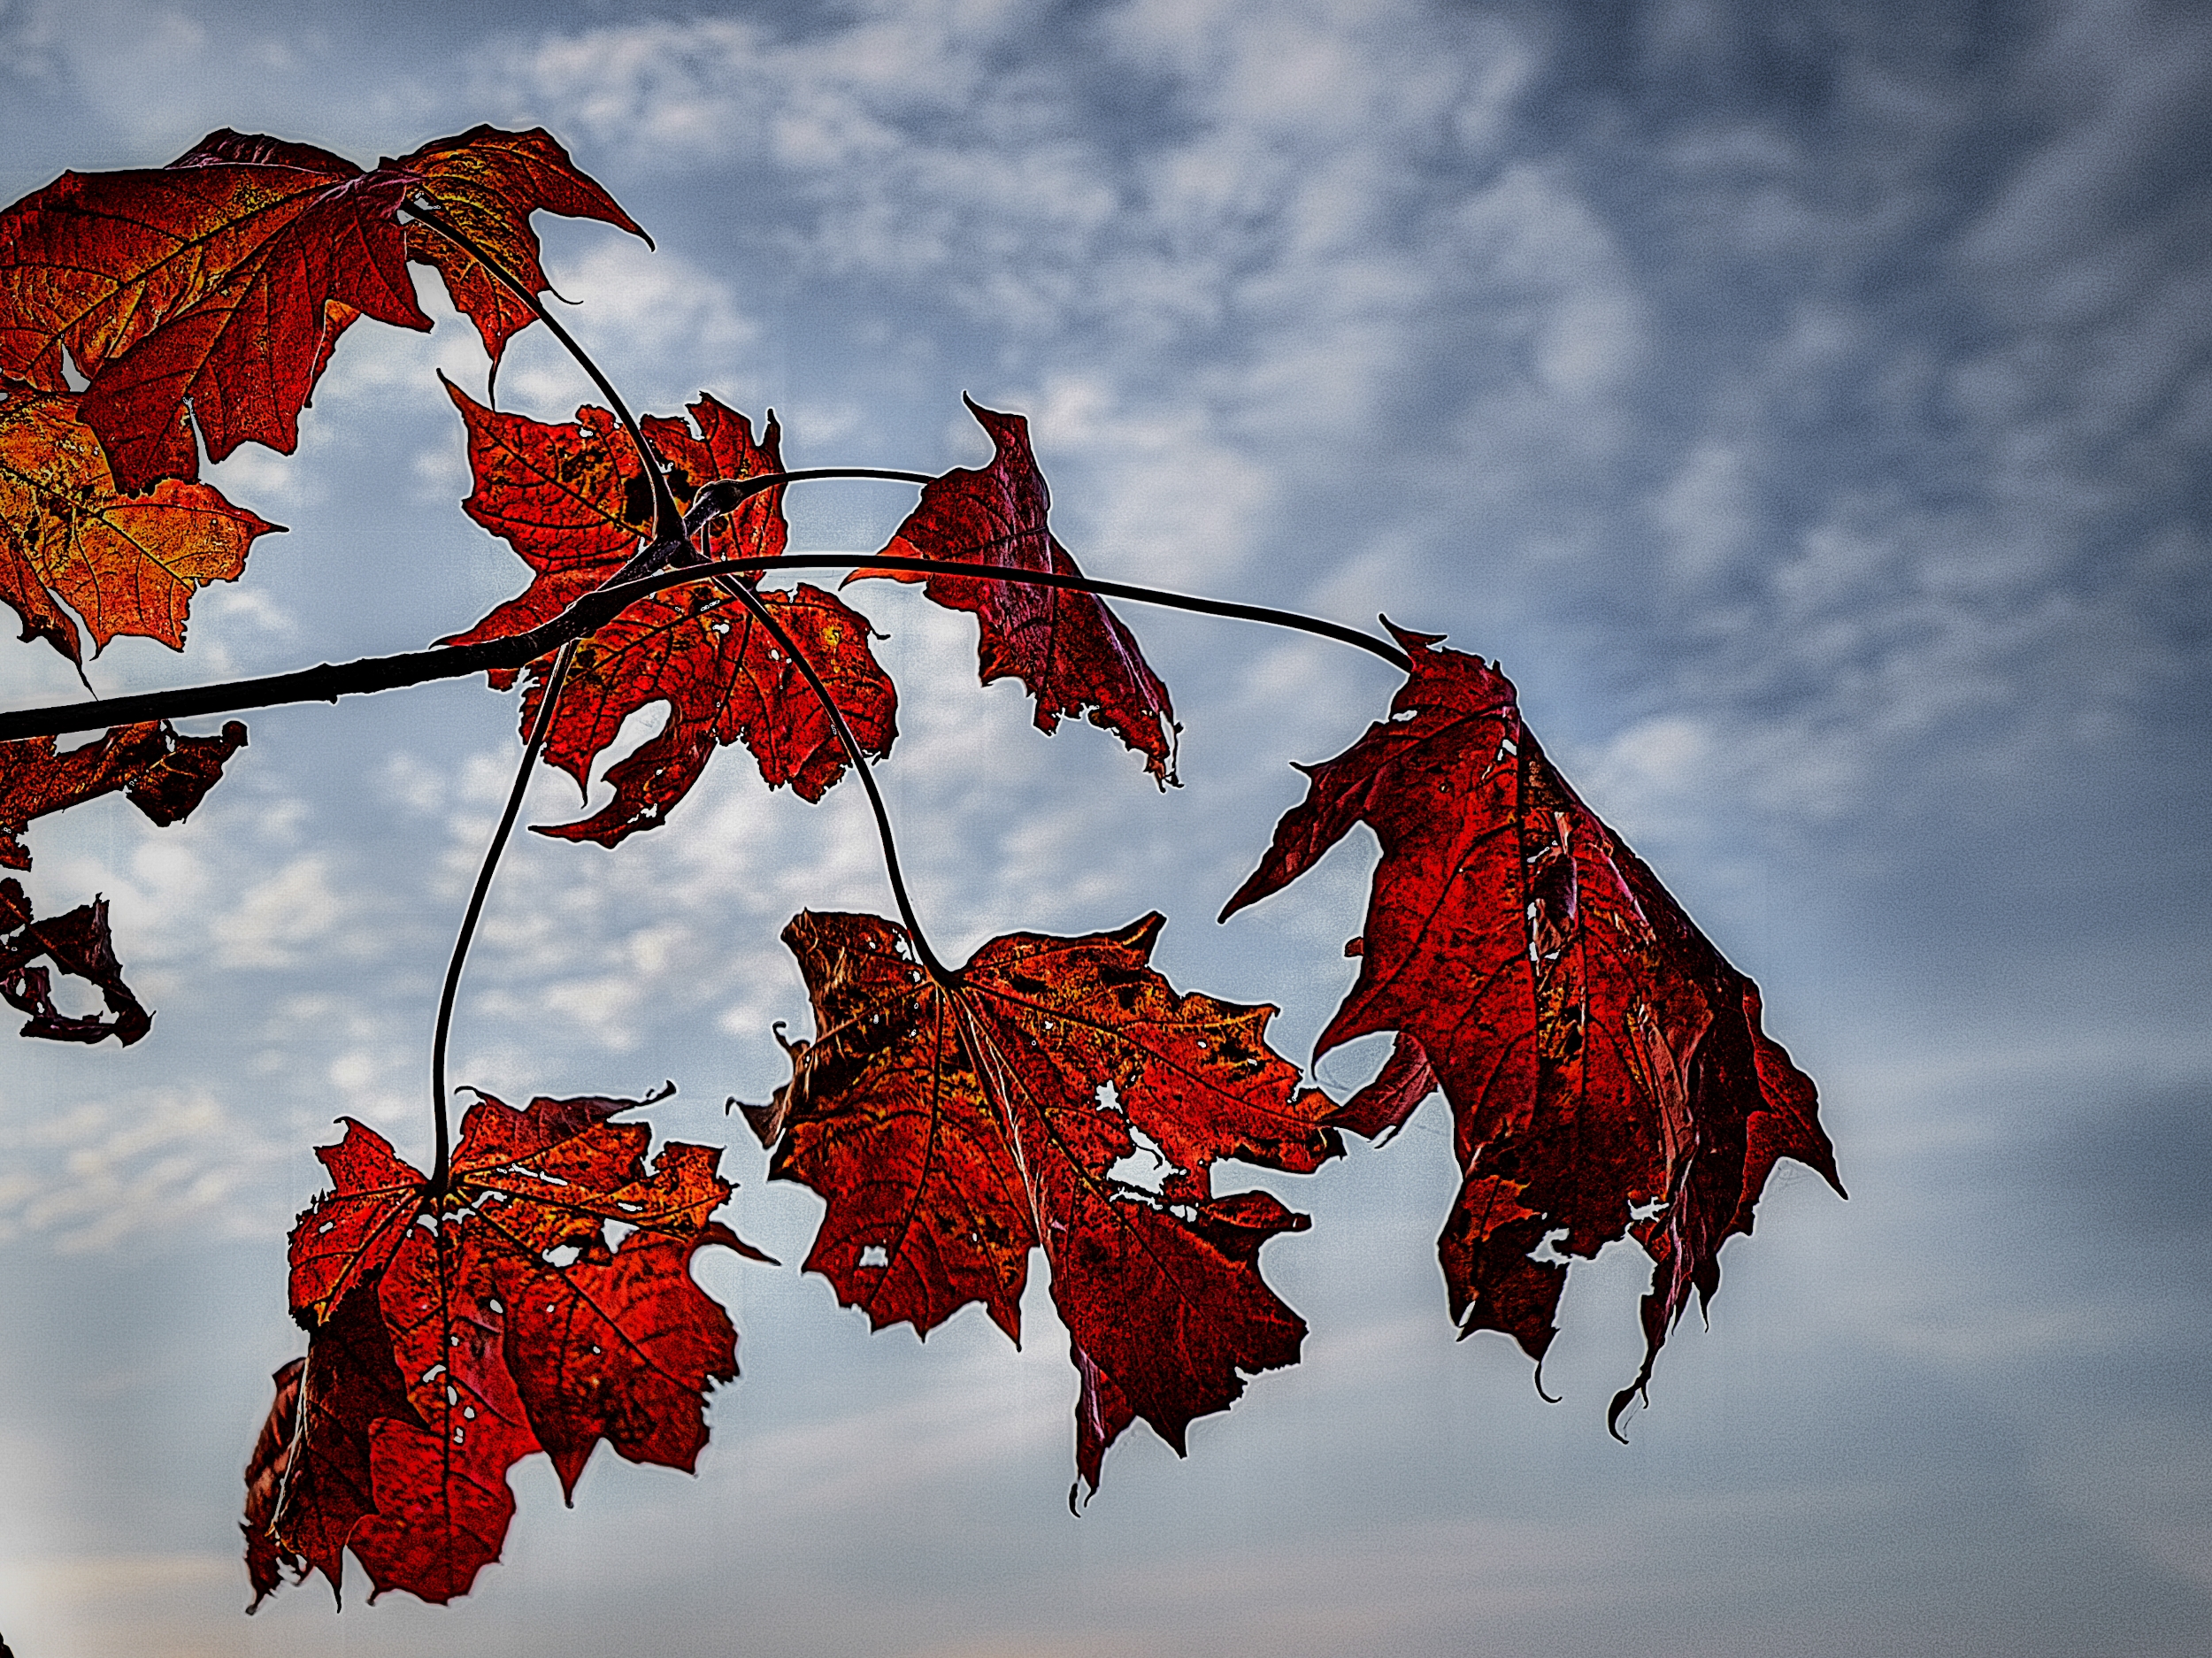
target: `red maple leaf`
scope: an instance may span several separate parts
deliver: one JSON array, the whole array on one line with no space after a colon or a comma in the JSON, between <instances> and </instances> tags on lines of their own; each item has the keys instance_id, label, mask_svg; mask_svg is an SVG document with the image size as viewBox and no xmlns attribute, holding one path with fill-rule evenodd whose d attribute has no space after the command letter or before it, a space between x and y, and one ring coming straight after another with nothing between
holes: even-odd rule
<instances>
[{"instance_id":1,"label":"red maple leaf","mask_svg":"<svg viewBox=\"0 0 2212 1658\"><path fill-rule=\"evenodd\" d=\"M718 1244L766 1260L711 1217L730 1194L714 1148L671 1141L648 1168L649 1128L609 1120L640 1102L601 1098L537 1099L521 1111L482 1095L467 1113L442 1197L374 1132L350 1120L343 1140L320 1150L334 1187L303 1213L290 1240L292 1310L311 1334L303 1370L280 1373L269 1424L248 1471L247 1557L258 1602L277 1583L280 1567L321 1571L337 1590L349 1547L380 1593L396 1587L439 1603L467 1592L480 1569L499 1556L515 1506L506 1473L522 1456L546 1451L569 1495L600 1439L627 1460L691 1470L708 1437L703 1402L708 1385L734 1378L735 1331L688 1271L698 1249ZM610 1223L628 1230L611 1246Z\"/></svg>"},{"instance_id":2,"label":"red maple leaf","mask_svg":"<svg viewBox=\"0 0 2212 1658\"><path fill-rule=\"evenodd\" d=\"M21 838L29 821L119 790L149 819L163 826L186 818L219 779L229 757L247 741L246 726L234 719L212 738L180 735L165 720L117 726L93 741L60 752L52 736L0 742L0 868L29 869L32 858Z\"/></svg>"},{"instance_id":3,"label":"red maple leaf","mask_svg":"<svg viewBox=\"0 0 2212 1658\"><path fill-rule=\"evenodd\" d=\"M593 760L613 741L628 715L659 702L671 706L667 725L608 772L615 798L593 817L539 832L613 845L633 832L657 825L693 786L718 746L742 741L771 787L789 784L805 800L818 800L849 763L833 726L796 667L749 613L726 592L703 583L667 591L639 602L580 644L545 747L545 759L587 786ZM506 541L535 572L528 589L448 643L469 643L524 631L550 618L623 568L652 522L652 495L632 446L605 410L580 408L574 425L552 426L486 408L448 384L467 428L474 489L464 507L480 524ZM870 650L868 623L833 595L803 584L791 592L764 590L758 595L823 678L864 750L883 756L895 735L895 692ZM687 410L698 432L681 420L649 416L642 424L680 506L704 483L781 471L773 421L756 445L747 418L703 395ZM777 487L750 497L716 526L704 550L716 558L780 554L787 536ZM520 718L526 733L534 723L550 657L532 666ZM491 675L495 687L514 682L511 672Z\"/></svg>"},{"instance_id":4,"label":"red maple leaf","mask_svg":"<svg viewBox=\"0 0 2212 1658\"><path fill-rule=\"evenodd\" d=\"M979 677L984 685L1010 675L1019 678L1036 701L1035 725L1049 734L1063 717L1084 716L1146 756L1147 770L1164 786L1172 781L1177 727L1166 687L1145 661L1133 636L1098 595L961 575L860 569L849 580L878 575L926 583L925 594L936 603L977 615ZM1080 570L1048 528L1049 491L1034 459L1025 418L983 409L969 398L967 407L993 439L995 455L986 468L954 470L932 481L883 554L967 562L987 567L1076 575Z\"/></svg>"},{"instance_id":5,"label":"red maple leaf","mask_svg":"<svg viewBox=\"0 0 2212 1658\"><path fill-rule=\"evenodd\" d=\"M1191 1419L1230 1406L1250 1373L1295 1362L1305 1324L1261 1279L1256 1255L1268 1238L1308 1224L1263 1192L1214 1196L1210 1167L1224 1156L1304 1173L1341 1148L1322 1121L1330 1104L1263 1042L1272 1009L1177 994L1148 963L1163 919L1151 914L1118 931L1069 939L1019 933L988 942L947 983L918 965L902 928L871 916L803 913L783 933L810 987L818 1035L794 1049L794 1077L769 1106L746 1111L773 1155L771 1176L805 1183L828 1202L807 1263L878 1328L905 1321L923 1335L972 1301L1015 1339L1031 1250L1042 1248L1079 1375L1078 1469L1094 1491L1104 1447L1140 1416L1181 1454ZM1148 1160L1164 1176L1152 1190L1132 1173Z\"/></svg>"},{"instance_id":6,"label":"red maple leaf","mask_svg":"<svg viewBox=\"0 0 2212 1658\"><path fill-rule=\"evenodd\" d=\"M527 215L538 208L638 228L541 131L509 134L481 127L370 171L314 146L220 130L166 167L94 174L70 173L0 214L0 371L49 391L65 391L65 355L89 381L81 407L127 495L146 492L161 479L194 477L198 457L185 410L216 461L250 439L287 453L296 448L297 418L340 334L361 316L413 329L428 328L405 267L410 257L433 261L495 355L522 319L465 255L430 251L397 215L418 200L483 237L487 254L513 263L518 279L544 289Z\"/></svg>"},{"instance_id":7,"label":"red maple leaf","mask_svg":"<svg viewBox=\"0 0 2212 1658\"><path fill-rule=\"evenodd\" d=\"M1785 1155L1810 1164L1841 1192L1811 1084L1761 1030L1757 987L1721 957L1641 861L1573 794L1521 721L1511 684L1477 657L1434 649L1435 638L1393 630L1412 656L1412 675L1380 722L1340 756L1311 768L1309 798L1283 817L1263 863L1225 905L1225 917L1286 885L1363 820L1382 841L1363 936L1347 948L1363 963L1356 984L1318 1040L1317 1053L1371 1032L1400 1033L1386 1070L1333 1120L1368 1135L1396 1126L1440 1081L1455 1114L1463 1186L1440 1241L1453 1316L1463 1331L1499 1329L1540 1361L1552 1337L1568 1256L1592 1257L1608 1242L1632 1234L1656 1263L1642 1312L1647 1347L1639 1377L1613 1401L1610 1423L1647 1381L1659 1347L1695 1291L1706 1300L1717 1289L1720 1245L1750 1228L1770 1167Z\"/></svg>"}]
</instances>

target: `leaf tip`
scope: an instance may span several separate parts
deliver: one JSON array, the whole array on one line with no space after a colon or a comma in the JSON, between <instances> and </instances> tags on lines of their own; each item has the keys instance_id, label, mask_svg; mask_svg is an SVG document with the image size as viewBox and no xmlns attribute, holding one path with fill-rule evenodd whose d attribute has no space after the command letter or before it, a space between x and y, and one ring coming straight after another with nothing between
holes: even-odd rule
<instances>
[{"instance_id":1,"label":"leaf tip","mask_svg":"<svg viewBox=\"0 0 2212 1658\"><path fill-rule=\"evenodd\" d=\"M1624 1446L1630 1443L1626 1435L1619 1429L1619 1419L1640 1391L1639 1386L1632 1385L1615 1395L1607 1413L1607 1430L1609 1435Z\"/></svg>"}]
</instances>

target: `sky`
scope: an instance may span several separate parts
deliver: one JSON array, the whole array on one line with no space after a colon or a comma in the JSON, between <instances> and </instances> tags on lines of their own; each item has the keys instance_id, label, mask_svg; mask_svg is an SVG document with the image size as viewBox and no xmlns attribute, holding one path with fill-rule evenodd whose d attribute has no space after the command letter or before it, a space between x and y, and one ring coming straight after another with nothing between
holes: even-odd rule
<instances>
[{"instance_id":1,"label":"sky","mask_svg":"<svg viewBox=\"0 0 2212 1658\"><path fill-rule=\"evenodd\" d=\"M696 1478L595 1458L568 1510L541 1460L520 1467L507 1555L451 1608L294 1588L244 1619L238 1474L297 1331L284 1314L284 1238L345 1115L426 1155L428 1033L446 948L518 751L511 702L472 682L250 715L251 742L188 824L158 831L112 800L35 825L27 884L42 913L102 894L154 1034L127 1052L17 1043L0 1060L0 1628L19 1658L474 1653L1135 1658L1139 1654L2187 1654L2212 1645L2212 908L2201 827L2212 805L2212 19L2186 4L1432 4L1425 0L1161 0L698 7L0 1L0 199L79 170L161 164L221 126L319 143L366 163L480 123L548 127L655 238L539 219L569 325L638 405L672 413L703 391L783 423L787 462L941 470L988 456L960 396L1029 414L1060 537L1093 573L1426 632L1503 663L1547 750L1765 994L1767 1027L1816 1079L1850 1200L1785 1164L1704 1323L1685 1320L1619 1446L1604 1406L1635 1370L1645 1262L1625 1244L1573 1269L1542 1397L1502 1337L1455 1341L1432 1244L1455 1184L1443 1103L1307 1179L1245 1173L1315 1220L1267 1247L1268 1278L1310 1324L1304 1359L1192 1431L1187 1461L1137 1427L1079 1519L1067 1512L1074 1376L1041 1286L1017 1351L972 1308L923 1343L839 1309L825 1280L718 1255L698 1269L742 1332ZM1182 719L1181 788L1164 793L1102 731L1035 732L1017 687L976 687L972 622L875 583L851 591L901 688L900 739L881 775L922 912L948 956L1014 929L1086 932L1165 912L1157 963L1179 987L1280 1006L1275 1045L1301 1063L1347 986L1375 848L1361 832L1291 891L1214 924L1315 762L1383 716L1397 676L1358 652L1200 617L1127 610ZM613 851L522 835L503 866L458 1009L453 1076L505 1098L676 1087L656 1132L727 1144L736 1227L787 1264L803 1259L820 1204L767 1170L726 1099L762 1100L788 1074L772 1026L808 1027L803 987L775 935L799 908L888 909L863 798L848 787L808 807L726 752L665 825ZM435 373L483 394L475 336L426 289L437 329L349 334L287 458L250 446L210 475L285 533L195 603L188 652L119 641L87 669L104 695L421 646L521 589L522 565L455 509L469 487L460 428ZM854 483L790 498L795 547L876 548L911 493ZM501 369L501 405L558 420L590 389L538 329ZM0 703L82 695L50 649L0 640ZM1372 1042L1328 1057L1317 1080L1341 1094L1380 1060ZM530 821L578 817L572 785L543 774Z\"/></svg>"}]
</instances>

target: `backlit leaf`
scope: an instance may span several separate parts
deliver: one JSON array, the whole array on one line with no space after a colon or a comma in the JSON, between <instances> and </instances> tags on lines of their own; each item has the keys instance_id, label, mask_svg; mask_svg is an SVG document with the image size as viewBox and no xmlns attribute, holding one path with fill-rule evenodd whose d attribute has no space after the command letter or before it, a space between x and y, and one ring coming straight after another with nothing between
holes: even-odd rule
<instances>
[{"instance_id":1,"label":"backlit leaf","mask_svg":"<svg viewBox=\"0 0 2212 1658\"><path fill-rule=\"evenodd\" d=\"M297 420L340 334L360 316L417 330L429 327L405 267L411 257L433 260L495 354L523 319L464 255L428 252L398 218L403 206L420 199L482 237L488 256L516 261L518 280L543 290L528 213L541 208L635 227L541 131L511 134L483 127L368 171L316 147L222 129L166 167L93 174L70 173L0 214L0 372L52 392L68 389L64 357L89 380L82 407L126 494L196 473L193 426L215 461L250 440L288 453L297 444Z\"/></svg>"},{"instance_id":2,"label":"backlit leaf","mask_svg":"<svg viewBox=\"0 0 2212 1658\"><path fill-rule=\"evenodd\" d=\"M1382 841L1353 988L1319 1039L1317 1053L1371 1032L1400 1032L1386 1071L1333 1120L1364 1133L1392 1128L1440 1081L1455 1114L1463 1186L1439 1243L1454 1317L1463 1330L1499 1329L1540 1360L1552 1337L1568 1257L1592 1257L1609 1241L1632 1235L1655 1263L1642 1315L1647 1345L1640 1375L1613 1402L1613 1420L1648 1379L1659 1347L1694 1292L1708 1299L1718 1287L1718 1249L1731 1234L1747 1232L1769 1171L1780 1156L1808 1163L1841 1191L1810 1083L1762 1031L1757 988L1721 957L1641 861L1573 794L1521 721L1511 684L1477 657L1434 649L1434 638L1398 631L1414 667L1391 712L1339 757L1311 768L1308 799L1285 815L1259 867L1228 902L1224 917L1294 879L1359 821Z\"/></svg>"},{"instance_id":3,"label":"backlit leaf","mask_svg":"<svg viewBox=\"0 0 2212 1658\"><path fill-rule=\"evenodd\" d=\"M528 222L533 211L597 219L650 240L600 186L576 169L565 149L541 127L514 134L480 124L464 134L433 142L397 162L385 160L380 166L417 177L422 196L495 263L534 294L544 295L550 287L539 262L539 242ZM407 231L408 256L438 269L453 304L472 320L495 365L510 338L534 320L534 312L472 257L418 224Z\"/></svg>"},{"instance_id":4,"label":"backlit leaf","mask_svg":"<svg viewBox=\"0 0 2212 1658\"><path fill-rule=\"evenodd\" d=\"M1181 1454L1189 1421L1232 1404L1248 1374L1295 1362L1305 1324L1261 1279L1256 1255L1268 1237L1308 1224L1266 1194L1215 1196L1210 1165L1225 1157L1307 1172L1340 1148L1323 1120L1330 1104L1263 1042L1272 1009L1177 994L1148 963L1162 917L1077 939L1018 933L987 943L949 984L918 966L900 928L873 917L803 912L785 931L812 997L817 1037L794 1049L794 1076L770 1107L747 1113L774 1152L771 1175L807 1184L829 1205L806 1263L879 1327L907 1322L923 1335L972 1301L1015 1338L1031 1251L1042 1249L1079 1378L1077 1418L1079 1471L1094 1490L1105 1446L1140 1416Z\"/></svg>"},{"instance_id":5,"label":"backlit leaf","mask_svg":"<svg viewBox=\"0 0 2212 1658\"><path fill-rule=\"evenodd\" d=\"M42 636L73 662L81 658L78 628L62 605L80 618L98 649L121 633L156 639L175 649L183 649L188 605L199 587L240 575L254 539L280 528L229 503L212 486L163 479L148 495L132 498L118 493L100 442L79 417L79 399L72 395L35 392L10 387L0 410L0 598L21 618L25 640Z\"/></svg>"},{"instance_id":6,"label":"backlit leaf","mask_svg":"<svg viewBox=\"0 0 2212 1658\"><path fill-rule=\"evenodd\" d=\"M879 575L923 583L930 600L977 615L979 675L984 685L1010 675L1019 678L1036 702L1034 724L1049 734L1063 717L1085 717L1146 756L1147 770L1164 786L1173 781L1177 726L1166 688L1144 659L1134 638L1102 598L1093 594L961 575L917 573L863 568L852 579ZM955 469L925 486L919 503L881 553L1065 575L1081 572L1048 526L1049 492L1035 461L1024 417L986 410L969 400L967 407L993 439L995 455L983 469Z\"/></svg>"},{"instance_id":7,"label":"backlit leaf","mask_svg":"<svg viewBox=\"0 0 2212 1658\"><path fill-rule=\"evenodd\" d=\"M540 832L610 845L662 821L695 782L717 747L741 741L757 759L764 781L818 801L849 762L826 714L788 656L728 591L703 583L672 589L638 602L580 644L545 748L545 759L586 786L594 760L614 741L629 715L659 702L671 709L665 726L607 773L615 798L591 818ZM623 568L652 522L652 495L631 444L605 411L584 407L572 425L552 426L486 408L449 385L467 428L475 489L465 505L472 518L508 542L534 572L529 588L449 642L466 643L521 632L549 619ZM895 691L872 656L868 623L833 595L803 585L792 591L761 590L760 597L820 674L865 752L885 755L895 736ZM704 483L781 471L772 422L756 444L747 418L705 395L687 410L694 423L653 416L642 423L680 506ZM778 488L757 494L717 526L705 550L713 557L776 555L786 544ZM534 724L550 657L528 668L521 728ZM495 687L513 683L514 673L493 674Z\"/></svg>"},{"instance_id":8,"label":"backlit leaf","mask_svg":"<svg viewBox=\"0 0 2212 1658\"><path fill-rule=\"evenodd\" d=\"M467 1592L481 1567L498 1557L515 1507L507 1472L522 1457L545 1450L568 1493L602 1439L627 1460L691 1470L707 1438L703 1401L710 1385L735 1378L735 1330L689 1275L696 1251L718 1244L764 1259L711 1217L731 1193L712 1148L670 1142L648 1166L649 1128L610 1120L638 1102L600 1098L538 1099L521 1111L484 1096L466 1114L442 1198L373 1132L354 1122L339 1145L321 1149L334 1186L302 1215L291 1238L293 1312L311 1332L273 1507L254 1494L269 1484L261 1452L249 1478L248 1559L258 1600L283 1567L342 1583L342 1550L350 1547L376 1585L442 1602ZM271 1433L287 1411L282 1371Z\"/></svg>"}]
</instances>

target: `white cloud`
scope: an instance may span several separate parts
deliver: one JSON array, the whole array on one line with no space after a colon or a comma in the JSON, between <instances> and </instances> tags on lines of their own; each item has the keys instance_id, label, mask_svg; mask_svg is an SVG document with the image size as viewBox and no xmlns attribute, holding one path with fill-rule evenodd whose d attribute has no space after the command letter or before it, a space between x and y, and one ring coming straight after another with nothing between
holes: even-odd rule
<instances>
[{"instance_id":1,"label":"white cloud","mask_svg":"<svg viewBox=\"0 0 2212 1658\"><path fill-rule=\"evenodd\" d=\"M297 965L313 947L326 947L347 921L355 906L331 886L329 860L318 853L292 858L282 869L248 889L228 911L211 919L208 928L218 947L219 960L226 966L270 968Z\"/></svg>"},{"instance_id":2,"label":"white cloud","mask_svg":"<svg viewBox=\"0 0 2212 1658\"><path fill-rule=\"evenodd\" d=\"M112 1100L87 1101L38 1121L17 1124L8 1135L11 1167L0 1172L0 1241L35 1238L65 1252L105 1249L137 1234L206 1226L219 1235L266 1235L283 1216L259 1207L267 1175L284 1155L275 1143L240 1121L216 1094L204 1089L155 1088L133 1091Z\"/></svg>"},{"instance_id":3,"label":"white cloud","mask_svg":"<svg viewBox=\"0 0 2212 1658\"><path fill-rule=\"evenodd\" d=\"M640 408L675 415L705 387L743 385L750 350L760 338L759 326L741 310L731 285L676 254L653 251L628 237L613 236L597 242L578 258L554 261L549 273L558 294L576 305L563 321ZM565 418L580 402L604 402L541 329L533 332L498 380L503 406L522 405L547 418Z\"/></svg>"},{"instance_id":4,"label":"white cloud","mask_svg":"<svg viewBox=\"0 0 2212 1658\"><path fill-rule=\"evenodd\" d=\"M581 127L642 164L738 157L762 174L758 201L731 204L746 232L805 271L888 286L1018 340L1054 341L1048 375L1015 374L1006 394L1052 417L1061 477L1089 487L1070 492L1141 571L1202 580L1235 572L1281 502L1281 477L1325 467L1333 441L1392 409L1427 372L1427 317L1463 283L1461 264L1543 295L1527 324L1534 372L1549 395L1584 409L1641 361L1642 312L1593 220L1556 186L1518 173L1486 194L1487 226L1434 203L1422 169L1490 141L1532 71L1528 49L1497 24L1452 25L1417 5L1371 10L1290 5L1109 12L1081 25L1086 51L1023 31L1018 13L948 7L871 9L849 23L781 34L726 19L624 25L541 40L485 61L480 88L516 113ZM1156 87L1174 115L1131 143L1100 116L1100 77Z\"/></svg>"}]
</instances>

